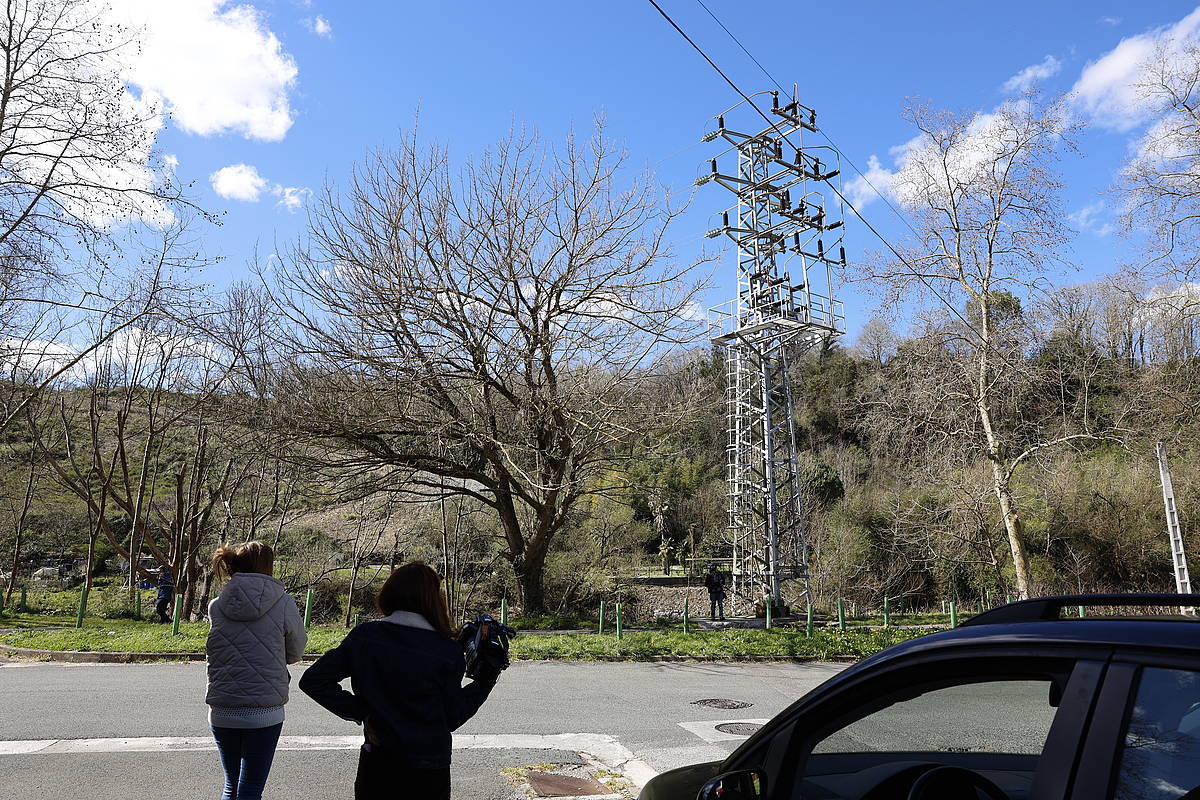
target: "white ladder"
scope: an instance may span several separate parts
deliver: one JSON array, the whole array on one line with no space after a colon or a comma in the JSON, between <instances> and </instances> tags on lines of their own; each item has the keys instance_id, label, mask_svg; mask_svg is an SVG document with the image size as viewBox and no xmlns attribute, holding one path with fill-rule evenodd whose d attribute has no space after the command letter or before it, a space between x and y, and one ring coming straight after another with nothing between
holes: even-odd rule
<instances>
[{"instance_id":1,"label":"white ladder","mask_svg":"<svg viewBox=\"0 0 1200 800\"><path fill-rule=\"evenodd\" d=\"M1171 547L1177 592L1181 594L1191 594L1190 579L1185 556L1182 535L1177 512L1170 470L1168 465L1165 447L1162 442L1155 444L1166 515L1167 529ZM1194 614L1195 610L1191 608L1182 609L1185 614Z\"/></svg>"}]
</instances>

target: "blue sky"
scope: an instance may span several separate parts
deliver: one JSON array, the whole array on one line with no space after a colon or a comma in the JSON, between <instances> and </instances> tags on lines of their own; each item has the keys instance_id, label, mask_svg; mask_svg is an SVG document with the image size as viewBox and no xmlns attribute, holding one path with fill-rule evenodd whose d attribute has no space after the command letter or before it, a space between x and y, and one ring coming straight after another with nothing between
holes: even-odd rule
<instances>
[{"instance_id":1,"label":"blue sky","mask_svg":"<svg viewBox=\"0 0 1200 800\"><path fill-rule=\"evenodd\" d=\"M449 145L453 156L476 152L505 133L514 121L531 125L553 142L571 128L586 131L598 110L606 114L610 132L628 145L631 166L655 168L659 181L685 200L700 166L717 146L698 143L708 119L738 98L645 0L594 2L441 3L260 0L250 5L209 0L175 0L169 7L191 11L155 10L142 35L162 38L164 54L180 30L205 44L175 58L178 77L145 77L175 112L158 136L159 151L178 159L177 174L203 207L222 214L223 226L202 230L208 253L225 259L206 275L218 287L243 276L254 246L265 252L302 234L307 193L341 181L370 148L388 145L419 116L424 135ZM900 115L907 97L921 96L950 109L989 111L1005 98L1005 81L1036 65L1051 93L1075 88L1088 66L1107 57L1107 71L1092 70L1078 114L1085 124L1080 152L1063 159L1067 206L1081 229L1069 256L1082 268L1059 281L1085 280L1114 270L1134 250L1108 228L1114 203L1102 196L1148 120L1121 103L1120 71L1145 45L1170 32L1198 9L1193 3L1156 0L1133 2L865 2L836 4L705 0L712 9L777 79L800 84L801 101L818 109L820 124L861 169L876 155L882 170L896 167L890 151L914 135ZM767 79L694 0L659 0L686 31L748 92L769 88ZM720 189L711 186L698 191L674 238L682 258L697 252L711 212L728 204ZM900 239L902 226L878 199L863 211L886 236ZM846 234L850 259L880 246L868 231L851 221ZM711 301L732 295L732 254L726 249ZM852 335L871 313L871 301L851 294L847 304Z\"/></svg>"}]
</instances>

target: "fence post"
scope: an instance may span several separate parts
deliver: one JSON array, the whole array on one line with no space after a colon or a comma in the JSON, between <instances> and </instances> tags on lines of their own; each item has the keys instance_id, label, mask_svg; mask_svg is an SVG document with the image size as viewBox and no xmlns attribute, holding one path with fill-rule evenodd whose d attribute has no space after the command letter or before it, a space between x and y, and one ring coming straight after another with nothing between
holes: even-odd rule
<instances>
[{"instance_id":1,"label":"fence post","mask_svg":"<svg viewBox=\"0 0 1200 800\"><path fill-rule=\"evenodd\" d=\"M605 600L600 601L598 634L603 634L605 625Z\"/></svg>"},{"instance_id":2,"label":"fence post","mask_svg":"<svg viewBox=\"0 0 1200 800\"><path fill-rule=\"evenodd\" d=\"M949 601L950 624L951 628L956 628L958 624L958 619L956 605L955 601Z\"/></svg>"},{"instance_id":3,"label":"fence post","mask_svg":"<svg viewBox=\"0 0 1200 800\"><path fill-rule=\"evenodd\" d=\"M766 629L770 629L772 625L772 599L770 595L764 595L765 625Z\"/></svg>"},{"instance_id":4,"label":"fence post","mask_svg":"<svg viewBox=\"0 0 1200 800\"><path fill-rule=\"evenodd\" d=\"M844 604L843 599L839 597L837 600L837 609L838 625L840 630L845 630L846 626Z\"/></svg>"},{"instance_id":5,"label":"fence post","mask_svg":"<svg viewBox=\"0 0 1200 800\"><path fill-rule=\"evenodd\" d=\"M985 590L986 607L990 609L992 606L992 598L990 590Z\"/></svg>"},{"instance_id":6,"label":"fence post","mask_svg":"<svg viewBox=\"0 0 1200 800\"><path fill-rule=\"evenodd\" d=\"M20 599L17 609L20 612L25 612L28 610L27 601L27 587L21 586Z\"/></svg>"},{"instance_id":7,"label":"fence post","mask_svg":"<svg viewBox=\"0 0 1200 800\"><path fill-rule=\"evenodd\" d=\"M314 590L310 587L307 591L303 621L303 625L307 629L310 625L312 610L314 599Z\"/></svg>"},{"instance_id":8,"label":"fence post","mask_svg":"<svg viewBox=\"0 0 1200 800\"><path fill-rule=\"evenodd\" d=\"M890 627L890 598L885 595L883 602L883 626L886 628Z\"/></svg>"},{"instance_id":9,"label":"fence post","mask_svg":"<svg viewBox=\"0 0 1200 800\"><path fill-rule=\"evenodd\" d=\"M173 618L172 619L172 635L178 635L181 619L183 598L183 594L176 594L175 597Z\"/></svg>"},{"instance_id":10,"label":"fence post","mask_svg":"<svg viewBox=\"0 0 1200 800\"><path fill-rule=\"evenodd\" d=\"M618 641L622 638L623 630L622 608L622 604L618 602L615 609L616 619L616 636Z\"/></svg>"},{"instance_id":11,"label":"fence post","mask_svg":"<svg viewBox=\"0 0 1200 800\"><path fill-rule=\"evenodd\" d=\"M684 634L689 634L689 599L686 595L684 599L683 620L683 630Z\"/></svg>"},{"instance_id":12,"label":"fence post","mask_svg":"<svg viewBox=\"0 0 1200 800\"><path fill-rule=\"evenodd\" d=\"M1006 594L1006 604L1009 603L1013 603L1011 595Z\"/></svg>"},{"instance_id":13,"label":"fence post","mask_svg":"<svg viewBox=\"0 0 1200 800\"><path fill-rule=\"evenodd\" d=\"M142 597L142 593L140 589L135 587L134 602L134 616L135 620L141 620L143 615L142 603L143 605Z\"/></svg>"},{"instance_id":14,"label":"fence post","mask_svg":"<svg viewBox=\"0 0 1200 800\"><path fill-rule=\"evenodd\" d=\"M357 628L360 623L360 613L355 613L353 617L353 626Z\"/></svg>"},{"instance_id":15,"label":"fence post","mask_svg":"<svg viewBox=\"0 0 1200 800\"><path fill-rule=\"evenodd\" d=\"M81 590L78 604L75 628L82 628L87 604L88 594L88 589L85 585Z\"/></svg>"},{"instance_id":16,"label":"fence post","mask_svg":"<svg viewBox=\"0 0 1200 800\"><path fill-rule=\"evenodd\" d=\"M1085 617L1086 615L1085 607L1081 605L1078 608L1078 614L1081 619Z\"/></svg>"},{"instance_id":17,"label":"fence post","mask_svg":"<svg viewBox=\"0 0 1200 800\"><path fill-rule=\"evenodd\" d=\"M0 613L3 613L5 607L4 602L5 604L5 592L0 589Z\"/></svg>"},{"instance_id":18,"label":"fence post","mask_svg":"<svg viewBox=\"0 0 1200 800\"><path fill-rule=\"evenodd\" d=\"M944 598L941 601L941 609L943 614L947 613L947 602Z\"/></svg>"},{"instance_id":19,"label":"fence post","mask_svg":"<svg viewBox=\"0 0 1200 800\"><path fill-rule=\"evenodd\" d=\"M502 625L508 626L508 602L506 597L503 597L501 603L500 615L501 617L500 621Z\"/></svg>"},{"instance_id":20,"label":"fence post","mask_svg":"<svg viewBox=\"0 0 1200 800\"><path fill-rule=\"evenodd\" d=\"M806 636L811 637L813 634L813 606L811 602L806 604L806 623L805 628L806 632Z\"/></svg>"},{"instance_id":21,"label":"fence post","mask_svg":"<svg viewBox=\"0 0 1200 800\"><path fill-rule=\"evenodd\" d=\"M977 601L978 613L982 614L984 610L984 602L981 598Z\"/></svg>"}]
</instances>

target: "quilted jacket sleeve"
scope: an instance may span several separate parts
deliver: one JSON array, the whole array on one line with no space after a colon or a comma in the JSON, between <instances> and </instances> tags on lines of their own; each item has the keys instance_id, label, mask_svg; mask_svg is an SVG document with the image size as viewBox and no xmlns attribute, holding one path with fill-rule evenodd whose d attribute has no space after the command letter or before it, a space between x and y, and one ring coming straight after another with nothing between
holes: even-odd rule
<instances>
[{"instance_id":1,"label":"quilted jacket sleeve","mask_svg":"<svg viewBox=\"0 0 1200 800\"><path fill-rule=\"evenodd\" d=\"M340 686L340 682L351 675L352 667L351 651L353 645L347 643L354 635L353 630L339 646L327 652L305 671L299 682L299 688L324 708L345 719L361 723L366 718L368 710L360 698Z\"/></svg>"},{"instance_id":2,"label":"quilted jacket sleeve","mask_svg":"<svg viewBox=\"0 0 1200 800\"><path fill-rule=\"evenodd\" d=\"M302 658L308 637L294 599L287 595L284 612L285 616L284 625L285 653L286 663L296 663Z\"/></svg>"}]
</instances>

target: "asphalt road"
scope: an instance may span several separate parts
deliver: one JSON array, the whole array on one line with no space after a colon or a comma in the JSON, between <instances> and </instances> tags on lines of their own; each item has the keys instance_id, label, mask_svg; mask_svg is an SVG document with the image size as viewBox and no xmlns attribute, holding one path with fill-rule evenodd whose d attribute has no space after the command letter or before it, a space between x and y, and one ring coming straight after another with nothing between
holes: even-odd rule
<instances>
[{"instance_id":1,"label":"asphalt road","mask_svg":"<svg viewBox=\"0 0 1200 800\"><path fill-rule=\"evenodd\" d=\"M578 743L534 749L519 735L601 734L613 740L654 771L723 757L741 741L705 734L714 722L768 718L841 669L841 665L596 663L524 662L513 665L479 714L459 732L477 743L471 749L455 750L455 797L472 800L515 797L513 788L498 772L503 767L578 761ZM58 798L77 795L83 781L90 800L161 794L167 786L175 797L218 797L221 780L214 751L189 751L2 754L4 741L108 739L127 737L207 737L204 664L84 665L0 663L0 798ZM356 755L352 750L280 751L266 797L349 798ZM297 691L288 706L285 737L356 736L359 727L334 717ZM692 704L704 698L726 698L753 704L745 709L725 710ZM498 736L480 744L482 734Z\"/></svg>"}]
</instances>

